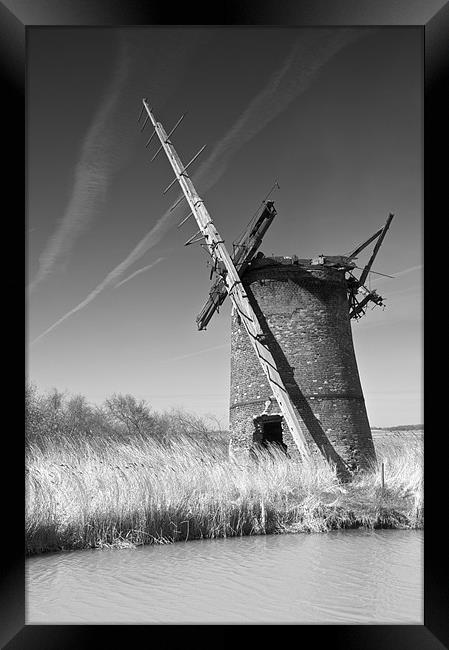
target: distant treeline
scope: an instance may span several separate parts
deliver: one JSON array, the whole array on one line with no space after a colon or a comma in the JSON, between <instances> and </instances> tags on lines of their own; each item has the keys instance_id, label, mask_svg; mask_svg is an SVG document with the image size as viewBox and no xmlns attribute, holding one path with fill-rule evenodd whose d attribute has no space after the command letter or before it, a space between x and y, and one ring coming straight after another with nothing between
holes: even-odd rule
<instances>
[{"instance_id":1,"label":"distant treeline","mask_svg":"<svg viewBox=\"0 0 449 650\"><path fill-rule=\"evenodd\" d=\"M43 447L51 440L84 439L94 443L105 439L117 442L135 442L139 439L151 439L163 443L181 435L215 442L220 445L226 445L228 440L228 432L222 429L218 420L213 416L202 417L188 412L182 409L173 409L163 412L157 412L144 400L138 400L130 394L114 394L100 405L91 405L83 395L70 395L54 389L42 395L33 383L27 383L25 393L25 436L27 447L31 444Z\"/></svg>"},{"instance_id":2,"label":"distant treeline","mask_svg":"<svg viewBox=\"0 0 449 650\"><path fill-rule=\"evenodd\" d=\"M424 425L422 424L415 424L411 425L401 425L386 427L373 427L373 429L389 431L407 431L424 430Z\"/></svg>"}]
</instances>

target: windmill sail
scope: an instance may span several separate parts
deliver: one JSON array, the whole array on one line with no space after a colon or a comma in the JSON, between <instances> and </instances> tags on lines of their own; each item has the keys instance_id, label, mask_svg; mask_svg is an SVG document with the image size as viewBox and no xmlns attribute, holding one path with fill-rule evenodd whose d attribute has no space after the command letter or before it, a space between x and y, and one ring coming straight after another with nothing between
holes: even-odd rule
<instances>
[{"instance_id":1,"label":"windmill sail","mask_svg":"<svg viewBox=\"0 0 449 650\"><path fill-rule=\"evenodd\" d=\"M304 433L306 426L295 409L278 370L276 362L268 347L259 321L252 307L235 265L202 200L198 194L165 130L160 122L157 122L145 98L143 105L152 124L170 163L204 239L204 244L207 248L213 260L216 267L221 269L220 275L233 304L239 315L259 361L268 380L273 394L277 401L294 440L300 452L305 456L309 456L308 444Z\"/></svg>"},{"instance_id":2,"label":"windmill sail","mask_svg":"<svg viewBox=\"0 0 449 650\"><path fill-rule=\"evenodd\" d=\"M250 227L234 245L235 250L231 257L234 264L240 275L242 275L257 251L268 228L271 224L276 214L273 202L266 202L262 211L255 224ZM228 293L226 284L221 275L218 275L211 288L209 293L209 297L196 319L199 330L205 329L212 316L219 308L224 301Z\"/></svg>"}]
</instances>

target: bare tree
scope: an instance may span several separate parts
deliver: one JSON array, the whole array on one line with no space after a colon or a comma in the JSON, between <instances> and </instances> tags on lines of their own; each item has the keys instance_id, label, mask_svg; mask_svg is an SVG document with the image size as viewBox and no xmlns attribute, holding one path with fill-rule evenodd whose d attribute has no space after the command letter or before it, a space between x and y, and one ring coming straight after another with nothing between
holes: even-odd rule
<instances>
[{"instance_id":1,"label":"bare tree","mask_svg":"<svg viewBox=\"0 0 449 650\"><path fill-rule=\"evenodd\" d=\"M151 430L155 423L155 417L150 413L150 408L144 400L137 401L132 395L115 394L104 402L107 412L111 415L113 419L123 424L129 435L137 433L142 435L151 433Z\"/></svg>"}]
</instances>

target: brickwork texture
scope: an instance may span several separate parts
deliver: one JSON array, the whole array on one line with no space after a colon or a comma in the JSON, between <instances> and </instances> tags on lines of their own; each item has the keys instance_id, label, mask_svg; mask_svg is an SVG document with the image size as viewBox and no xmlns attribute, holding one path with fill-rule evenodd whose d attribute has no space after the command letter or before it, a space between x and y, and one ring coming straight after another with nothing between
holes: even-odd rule
<instances>
[{"instance_id":1,"label":"brickwork texture","mask_svg":"<svg viewBox=\"0 0 449 650\"><path fill-rule=\"evenodd\" d=\"M300 418L306 426L305 434L311 453L322 453L319 449L328 451L339 459L352 471L364 468L376 458L356 361L349 317L345 272L334 267L275 263L268 257L257 266L247 270L242 279L252 305L257 314L282 378ZM231 331L230 448L235 455L247 452L253 444L254 419L263 414L273 415L281 412L241 321L233 309ZM291 457L298 458L299 453L288 428L283 421L283 440Z\"/></svg>"}]
</instances>

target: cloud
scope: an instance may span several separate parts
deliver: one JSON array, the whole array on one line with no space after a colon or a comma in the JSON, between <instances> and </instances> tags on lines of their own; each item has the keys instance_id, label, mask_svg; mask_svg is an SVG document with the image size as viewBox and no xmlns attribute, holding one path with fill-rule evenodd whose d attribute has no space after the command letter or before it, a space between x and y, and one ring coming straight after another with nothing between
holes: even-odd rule
<instances>
[{"instance_id":1,"label":"cloud","mask_svg":"<svg viewBox=\"0 0 449 650\"><path fill-rule=\"evenodd\" d=\"M155 266L157 264L165 259L164 257L160 257L154 262L136 271L117 284L116 284L114 288L117 288L130 280L136 276Z\"/></svg>"},{"instance_id":2,"label":"cloud","mask_svg":"<svg viewBox=\"0 0 449 650\"><path fill-rule=\"evenodd\" d=\"M36 276L27 289L31 293L54 269L56 264L66 258L78 237L85 232L98 209L105 199L111 177L120 165L120 156L114 155L115 143L111 119L117 106L121 91L127 77L130 59L125 40L121 38L117 63L110 82L99 107L86 134L81 147L80 157L75 169L73 189L64 214L39 258L39 266Z\"/></svg>"},{"instance_id":3,"label":"cloud","mask_svg":"<svg viewBox=\"0 0 449 650\"><path fill-rule=\"evenodd\" d=\"M199 167L192 179L194 183L201 183L201 192L205 193L217 182L226 171L230 158L247 142L260 132L270 122L283 112L291 102L307 89L322 67L337 53L343 48L360 37L360 31L349 29L323 29L304 32L294 45L280 67L270 78L265 86L253 99L221 140L216 144L208 158ZM161 216L153 227L140 241L122 262L113 269L81 303L67 313L31 342L35 343L71 316L85 307L105 289L113 283L133 264L160 241L172 224L176 211L170 208Z\"/></svg>"}]
</instances>

